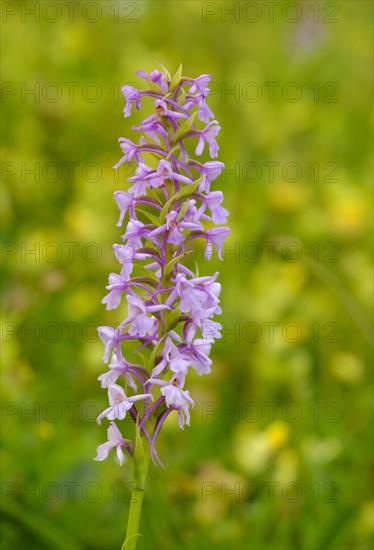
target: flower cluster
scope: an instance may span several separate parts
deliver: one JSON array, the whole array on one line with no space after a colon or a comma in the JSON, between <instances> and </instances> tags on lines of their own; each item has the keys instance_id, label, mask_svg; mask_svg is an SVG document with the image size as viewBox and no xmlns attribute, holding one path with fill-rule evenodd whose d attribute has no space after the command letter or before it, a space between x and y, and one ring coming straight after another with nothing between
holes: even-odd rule
<instances>
[{"instance_id":1,"label":"flower cluster","mask_svg":"<svg viewBox=\"0 0 374 550\"><path fill-rule=\"evenodd\" d=\"M210 276L199 276L197 263L195 272L185 265L192 251L193 239L205 240L205 258L210 259L214 246L221 258L222 245L229 232L228 228L221 225L226 223L228 212L222 205L223 195L221 191L210 191L211 184L220 174L225 165L218 161L200 162L189 157L188 149L191 138L197 141L194 155L201 156L207 144L211 158L215 158L219 148L216 139L220 127L206 103L210 75L203 75L195 79L183 77L180 68L172 79L166 70L153 72L149 75L140 71L137 75L147 82L147 89L139 90L132 86L122 86L125 101L124 116L129 117L134 106L139 111L144 100L154 102L154 113L132 129L142 134L137 144L126 137L119 140L123 156L114 167L135 161L137 168L134 176L129 178L130 188L113 193L120 212L117 225L122 226L126 219L126 228L121 243L113 246L115 256L121 266L120 273L109 274L108 294L102 299L108 310L116 308L126 299L128 315L118 327L101 326L97 331L105 346L104 359L110 369L99 377L102 387L108 390L109 406L98 417L99 424L104 417L111 421L108 431L108 441L98 447L96 460L105 460L111 448L116 448L119 461L123 463L123 449L133 456L134 443L123 437L114 421L123 420L128 412L136 424L136 428L149 442L152 460L160 462L155 446L156 439L165 420L172 411L177 411L179 427L190 424L189 407L195 404L184 384L189 370L194 369L198 375L208 374L211 369L210 349L215 338L221 337L219 323L212 321L213 316L221 313L219 298L221 286L217 281L218 272ZM200 130L196 118L205 124Z\"/></svg>"}]
</instances>

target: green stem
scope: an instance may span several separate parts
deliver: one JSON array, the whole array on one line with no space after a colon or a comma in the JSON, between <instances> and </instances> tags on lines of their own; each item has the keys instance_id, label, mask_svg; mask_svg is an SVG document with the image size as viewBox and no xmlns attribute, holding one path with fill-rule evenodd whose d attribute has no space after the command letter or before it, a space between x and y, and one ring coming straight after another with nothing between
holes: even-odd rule
<instances>
[{"instance_id":1,"label":"green stem","mask_svg":"<svg viewBox=\"0 0 374 550\"><path fill-rule=\"evenodd\" d=\"M141 536L139 532L139 526L143 500L150 453L148 451L148 447L144 453L142 438L138 435L136 442L133 461L133 478L134 488L131 495L131 500L126 533L126 538L122 546L121 550L135 550L136 548L138 537Z\"/></svg>"}]
</instances>

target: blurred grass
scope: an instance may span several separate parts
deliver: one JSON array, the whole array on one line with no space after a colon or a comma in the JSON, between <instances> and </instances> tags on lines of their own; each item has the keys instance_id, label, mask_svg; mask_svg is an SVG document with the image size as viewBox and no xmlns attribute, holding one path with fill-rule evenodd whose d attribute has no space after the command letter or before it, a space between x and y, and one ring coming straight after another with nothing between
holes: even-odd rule
<instances>
[{"instance_id":1,"label":"blurred grass","mask_svg":"<svg viewBox=\"0 0 374 550\"><path fill-rule=\"evenodd\" d=\"M108 273L116 268L109 246L120 238L112 192L124 186L125 169L115 176L110 167L121 157L116 138L130 135L134 119L122 119L123 101L115 96L120 84L135 81L135 70L153 70L157 59L173 72L182 61L185 75L211 74L220 89L210 97L210 105L221 125L219 157L231 171L238 162L240 177L229 173L213 187L223 187L231 228L227 251L239 246L239 259L229 253L224 262L201 263L201 273L221 271L223 320L227 330L239 330L239 337L229 333L213 349L214 368L210 377L191 378L189 386L196 403L190 428L180 433L173 420L165 426L158 449L166 470L150 469L139 549L368 549L372 547L371 435L369 429L372 413L370 325L371 281L371 128L372 56L370 51L372 3L361 1L338 2L338 23L313 23L312 3L299 2L304 17L293 24L277 13L273 24L264 16L255 24L215 15L202 22L203 3L197 1L136 3L138 23L114 22L114 8L127 9L125 3L95 2L103 11L98 23L85 21L78 6L76 19L69 23L66 11L57 23L10 15L2 25L3 81L31 87L56 82L64 92L60 102L16 93L3 100L3 159L19 170L12 176L3 172L3 242L18 243L19 252L3 257L3 428L2 432L3 496L2 548L115 549L123 539L129 495L123 487L130 479L128 462L120 469L113 455L103 464L92 461L97 445L106 439L105 427L95 425L95 403L105 406L106 398L95 379L102 371L102 345L96 340L93 326L118 322L123 312L107 313L101 304ZM71 338L66 327L54 343L22 331L37 324L43 329L49 323L76 323ZM230 90L238 83L241 92L248 81L262 85L263 97L256 103L221 94L223 84ZM21 163L60 166L62 178L23 176ZM303 256L299 262L286 261L281 253L290 241L300 244ZM280 92L291 81L302 88L302 99L294 103L285 100ZM294 344L282 336L282 327L292 322L304 329ZM299 181L291 183L281 170L292 161L303 169ZM294 503L281 492L291 482L303 492L300 500ZM324 102L327 82L338 84L337 103ZM265 82L278 82L274 103L267 100ZM254 249L244 249L249 242L262 244L262 258L253 262ZM274 261L270 263L265 243L280 242ZM272 183L266 176L266 162L279 162ZM218 491L204 502L202 490L209 482ZM40 242L40 262L24 252ZM245 329L247 323L257 323L264 332L256 343L254 329ZM86 95L98 88L103 92L99 102L89 102ZM337 165L336 183L328 180L328 162ZM96 163L103 169L99 178L89 171L88 163ZM256 182L254 165L244 172L248 162L260 165L263 174ZM278 323L271 343L265 323ZM35 408L39 402L40 415L27 415L22 407ZM70 102L65 83L78 83ZM222 488L233 489L239 483L240 491L226 497ZM66 243L77 243L71 262ZM218 411L204 418L208 402ZM63 163L78 163L71 176ZM319 162L319 182L310 167ZM273 502L268 494L269 483L275 483ZM320 101L315 101L315 83L319 83ZM278 403L271 418L268 403ZM64 490L60 498L49 484ZM62 251L61 257L51 262L55 250ZM99 261L91 261L98 249L102 254ZM301 410L301 418L293 422L295 410ZM326 3L319 2L322 18ZM15 336L6 333L17 325ZM224 413L234 408L239 416ZM252 491L242 494L248 482Z\"/></svg>"}]
</instances>

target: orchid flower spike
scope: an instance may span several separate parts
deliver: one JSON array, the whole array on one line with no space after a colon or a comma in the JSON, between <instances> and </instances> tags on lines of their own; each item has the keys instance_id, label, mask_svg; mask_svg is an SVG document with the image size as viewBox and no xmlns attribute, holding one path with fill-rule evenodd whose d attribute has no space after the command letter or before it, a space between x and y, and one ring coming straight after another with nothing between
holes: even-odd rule
<instances>
[{"instance_id":1,"label":"orchid flower spike","mask_svg":"<svg viewBox=\"0 0 374 550\"><path fill-rule=\"evenodd\" d=\"M144 90L127 85L121 87L125 102L124 116L136 115L142 108L143 99L149 97L154 110L132 128L140 137L137 143L123 136L119 140L122 156L113 168L135 162L137 167L126 188L115 192L114 197L119 209L118 225L126 227L121 243L113 246L120 273L110 273L107 288L109 292L102 300L108 310L126 307L125 319L118 327L102 326L97 330L105 347L103 361L109 364L109 370L99 376L99 380L108 393L109 405L98 416L98 422L109 420L108 441L98 446L96 460L103 461L114 447L120 464L125 460L124 450L130 458L134 456L135 441L121 434L130 427L124 420L129 417L134 423L136 440L141 436L148 441L153 462L160 463L155 443L167 417L175 411L180 429L190 425L190 408L195 405L187 386L189 371L204 375L211 373L212 361L209 356L214 340L221 337L221 324L212 318L221 314L219 295L222 287L217 281L219 272L201 278L196 261L196 272L186 265L196 239L202 239L205 260L210 260L215 249L222 260L222 246L230 231L225 225L228 212L222 205L224 198L222 190L209 190L224 168L224 164L216 159L219 149L217 138L220 127L207 103L210 74L195 78L183 77L181 67L172 79L166 70L136 73L147 83ZM207 160L193 159L187 150L199 155L209 155Z\"/></svg>"}]
</instances>

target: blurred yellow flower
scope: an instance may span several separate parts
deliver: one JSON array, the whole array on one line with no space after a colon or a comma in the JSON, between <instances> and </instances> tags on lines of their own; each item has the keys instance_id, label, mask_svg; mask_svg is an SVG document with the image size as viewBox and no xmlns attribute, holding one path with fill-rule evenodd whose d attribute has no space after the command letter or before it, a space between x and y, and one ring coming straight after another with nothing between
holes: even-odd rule
<instances>
[{"instance_id":1,"label":"blurred yellow flower","mask_svg":"<svg viewBox=\"0 0 374 550\"><path fill-rule=\"evenodd\" d=\"M287 423L283 422L274 422L268 426L266 432L269 440L270 446L273 450L279 450L285 446L289 439L289 427Z\"/></svg>"},{"instance_id":2,"label":"blurred yellow flower","mask_svg":"<svg viewBox=\"0 0 374 550\"><path fill-rule=\"evenodd\" d=\"M331 357L330 362L330 368L335 377L346 383L358 383L362 380L364 372L364 366L361 360L355 355L350 353L344 352L337 352Z\"/></svg>"},{"instance_id":3,"label":"blurred yellow flower","mask_svg":"<svg viewBox=\"0 0 374 550\"><path fill-rule=\"evenodd\" d=\"M280 182L269 184L269 196L270 206L275 210L287 212L297 210L304 206L308 201L310 194L309 189L300 181L296 183L278 181Z\"/></svg>"},{"instance_id":4,"label":"blurred yellow flower","mask_svg":"<svg viewBox=\"0 0 374 550\"><path fill-rule=\"evenodd\" d=\"M252 474L259 474L267 469L270 460L275 452L284 447L288 440L289 434L289 430L287 424L283 422L274 422L267 427L264 431L251 433L242 428L237 432L234 447L235 458L240 467L245 471Z\"/></svg>"}]
</instances>

